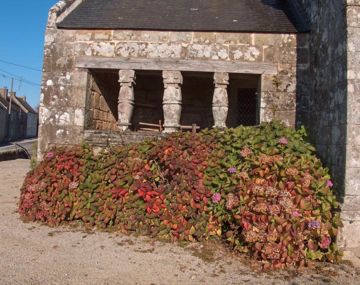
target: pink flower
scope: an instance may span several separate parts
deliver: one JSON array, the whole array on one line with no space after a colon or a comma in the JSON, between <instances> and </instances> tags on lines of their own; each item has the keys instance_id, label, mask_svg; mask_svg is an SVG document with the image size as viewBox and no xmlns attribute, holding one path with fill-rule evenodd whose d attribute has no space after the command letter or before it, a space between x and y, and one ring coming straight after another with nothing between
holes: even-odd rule
<instances>
[{"instance_id":1,"label":"pink flower","mask_svg":"<svg viewBox=\"0 0 360 285\"><path fill-rule=\"evenodd\" d=\"M281 137L278 142L283 145L287 145L288 143L288 139L285 137Z\"/></svg>"},{"instance_id":2,"label":"pink flower","mask_svg":"<svg viewBox=\"0 0 360 285\"><path fill-rule=\"evenodd\" d=\"M251 227L250 223L249 223L245 221L242 223L242 225L245 230L249 230Z\"/></svg>"},{"instance_id":3,"label":"pink flower","mask_svg":"<svg viewBox=\"0 0 360 285\"><path fill-rule=\"evenodd\" d=\"M46 158L49 159L51 159L56 155L52 152L50 152L46 154Z\"/></svg>"},{"instance_id":4,"label":"pink flower","mask_svg":"<svg viewBox=\"0 0 360 285\"><path fill-rule=\"evenodd\" d=\"M31 185L27 186L27 190L26 188L27 192L33 193L34 192L35 192L36 189L35 188L33 185Z\"/></svg>"},{"instance_id":5,"label":"pink flower","mask_svg":"<svg viewBox=\"0 0 360 285\"><path fill-rule=\"evenodd\" d=\"M79 183L77 182L71 182L69 185L69 189L73 189L72 190L77 188L79 185Z\"/></svg>"},{"instance_id":6,"label":"pink flower","mask_svg":"<svg viewBox=\"0 0 360 285\"><path fill-rule=\"evenodd\" d=\"M221 199L221 194L219 193L214 193L212 197L212 202L215 203L219 203Z\"/></svg>"},{"instance_id":7,"label":"pink flower","mask_svg":"<svg viewBox=\"0 0 360 285\"><path fill-rule=\"evenodd\" d=\"M330 246L331 242L331 238L327 236L324 236L324 238L323 236L319 245L321 249L326 249Z\"/></svg>"},{"instance_id":8,"label":"pink flower","mask_svg":"<svg viewBox=\"0 0 360 285\"><path fill-rule=\"evenodd\" d=\"M294 217L300 217L301 215L297 210L295 211L293 211L292 214Z\"/></svg>"},{"instance_id":9,"label":"pink flower","mask_svg":"<svg viewBox=\"0 0 360 285\"><path fill-rule=\"evenodd\" d=\"M333 183L332 180L328 180L327 182L327 186L331 188L333 187Z\"/></svg>"}]
</instances>

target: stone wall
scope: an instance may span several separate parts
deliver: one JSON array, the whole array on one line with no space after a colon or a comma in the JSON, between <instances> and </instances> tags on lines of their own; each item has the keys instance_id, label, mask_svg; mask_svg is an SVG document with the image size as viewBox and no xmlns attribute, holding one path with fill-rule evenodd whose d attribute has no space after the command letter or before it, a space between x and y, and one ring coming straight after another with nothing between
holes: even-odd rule
<instances>
[{"instance_id":1,"label":"stone wall","mask_svg":"<svg viewBox=\"0 0 360 285\"><path fill-rule=\"evenodd\" d=\"M6 135L8 124L7 126L8 113L7 109L6 109L1 106L0 107L0 143L4 141L6 139Z\"/></svg>"},{"instance_id":2,"label":"stone wall","mask_svg":"<svg viewBox=\"0 0 360 285\"><path fill-rule=\"evenodd\" d=\"M45 39L44 61L40 111L39 148L39 159L49 145L61 145L81 143L85 126L91 122L89 109L90 77L87 70L76 68L76 58L80 56L107 57L165 59L214 60L232 62L236 62L240 65L245 62L274 64L277 69L277 73L273 75L262 75L260 90L261 94L260 115L260 121L268 121L274 119L279 119L293 127L295 123L296 99L296 88L297 36L292 34L211 33L193 32L165 32L149 31L67 30L59 30L56 26L56 21L68 13L79 1L68 0L60 2L50 10Z\"/></svg>"},{"instance_id":3,"label":"stone wall","mask_svg":"<svg viewBox=\"0 0 360 285\"><path fill-rule=\"evenodd\" d=\"M343 211L344 228L343 235L343 242L345 247L349 248L350 253L352 247L360 247L360 110L360 21L360 0L346 0L347 36L347 128L346 151L345 193Z\"/></svg>"},{"instance_id":4,"label":"stone wall","mask_svg":"<svg viewBox=\"0 0 360 285\"><path fill-rule=\"evenodd\" d=\"M115 105L115 109L117 109L117 101L115 96L115 104L106 100L106 95L100 89L96 81L92 76L90 86L90 105L87 109L89 116L87 122L86 128L96 130L117 130L117 119L114 115L110 107Z\"/></svg>"},{"instance_id":5,"label":"stone wall","mask_svg":"<svg viewBox=\"0 0 360 285\"><path fill-rule=\"evenodd\" d=\"M56 22L59 16L66 13L67 9L74 2L70 0L68 1L61 1L50 9L46 30L45 39L43 72L39 113L39 127L38 158L41 159L44 152L52 145L70 145L82 142L85 122L85 114L86 100L88 88L88 72L84 70L77 70L75 67L74 44L74 31L59 31L56 27Z\"/></svg>"},{"instance_id":6,"label":"stone wall","mask_svg":"<svg viewBox=\"0 0 360 285\"><path fill-rule=\"evenodd\" d=\"M111 146L123 145L131 143L139 143L146 140L146 141L159 139L165 136L164 134L157 132L149 132L145 131L135 132L130 132L112 131L104 130L100 131L96 130L86 130L84 133L84 140L92 146L95 147L103 148Z\"/></svg>"},{"instance_id":7,"label":"stone wall","mask_svg":"<svg viewBox=\"0 0 360 285\"><path fill-rule=\"evenodd\" d=\"M37 136L38 124L38 114L30 113L31 112L27 113L26 133L25 136L27 138L33 138Z\"/></svg>"},{"instance_id":8,"label":"stone wall","mask_svg":"<svg viewBox=\"0 0 360 285\"><path fill-rule=\"evenodd\" d=\"M335 0L323 1L299 0L307 14L311 25L311 32L309 36L309 63L307 68L298 71L298 76L302 77L303 81L298 81L298 88L299 95L302 99L299 114L300 121L307 126L311 139L316 145L321 158L331 170L340 199L343 203L342 210L342 217L344 225L339 244L350 252L352 247L360 247L360 140L359 115L360 69L359 65L360 37L360 0Z\"/></svg>"},{"instance_id":9,"label":"stone wall","mask_svg":"<svg viewBox=\"0 0 360 285\"><path fill-rule=\"evenodd\" d=\"M302 81L298 81L298 86L297 90L301 99L301 106L299 106L299 123L303 123L308 128L311 140L314 142L320 155L323 160L331 169L338 189L342 189L343 185L345 169L346 133L347 88L346 67L346 46L345 7L342 0L319 1L305 0L300 0L306 12L311 25L311 32L309 35L309 52L308 63L298 67L298 76L300 76ZM306 44L306 40L302 41Z\"/></svg>"}]
</instances>

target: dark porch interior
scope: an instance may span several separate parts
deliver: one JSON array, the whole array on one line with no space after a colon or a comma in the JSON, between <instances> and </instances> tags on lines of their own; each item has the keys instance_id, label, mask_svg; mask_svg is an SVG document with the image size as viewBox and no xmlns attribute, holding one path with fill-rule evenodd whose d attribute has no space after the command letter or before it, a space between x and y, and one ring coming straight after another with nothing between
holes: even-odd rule
<instances>
[{"instance_id":1,"label":"dark porch interior","mask_svg":"<svg viewBox=\"0 0 360 285\"><path fill-rule=\"evenodd\" d=\"M90 85L86 128L96 130L117 130L118 113L117 108L120 86L118 80L119 75L117 70L90 70L92 79ZM190 126L195 124L202 129L212 127L214 123L212 111L212 100L214 89L213 73L201 72L182 72L183 77L182 94L182 112L180 125L185 126ZM259 124L259 107L258 90L261 76L255 75L231 74L228 87L229 109L227 120L227 127L236 127L243 124L247 126ZM159 121L163 122L164 118L162 106L162 101L164 90L163 80L161 71L136 71L136 82L134 89L135 105L132 120L132 126L131 130L135 131L139 130L140 122L152 124L159 124Z\"/></svg>"}]
</instances>

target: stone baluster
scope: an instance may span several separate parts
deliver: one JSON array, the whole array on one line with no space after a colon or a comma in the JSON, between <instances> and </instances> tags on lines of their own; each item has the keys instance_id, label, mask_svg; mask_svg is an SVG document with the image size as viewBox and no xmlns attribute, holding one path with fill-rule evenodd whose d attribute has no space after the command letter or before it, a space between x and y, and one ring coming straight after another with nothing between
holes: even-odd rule
<instances>
[{"instance_id":1,"label":"stone baluster","mask_svg":"<svg viewBox=\"0 0 360 285\"><path fill-rule=\"evenodd\" d=\"M214 74L214 80L215 88L213 98L212 106L214 121L214 128L226 128L226 121L228 113L228 95L227 88L229 84L229 73L224 73L218 72Z\"/></svg>"},{"instance_id":2,"label":"stone baluster","mask_svg":"<svg viewBox=\"0 0 360 285\"><path fill-rule=\"evenodd\" d=\"M182 107L182 99L181 86L183 82L183 78L180 71L163 71L164 92L163 101L164 123L164 132L170 133L179 130L180 126L180 122Z\"/></svg>"},{"instance_id":3,"label":"stone baluster","mask_svg":"<svg viewBox=\"0 0 360 285\"><path fill-rule=\"evenodd\" d=\"M124 131L128 130L131 125L131 121L133 113L134 107L134 88L136 76L134 70L119 70L119 78L120 88L118 100L118 126L120 130Z\"/></svg>"}]
</instances>

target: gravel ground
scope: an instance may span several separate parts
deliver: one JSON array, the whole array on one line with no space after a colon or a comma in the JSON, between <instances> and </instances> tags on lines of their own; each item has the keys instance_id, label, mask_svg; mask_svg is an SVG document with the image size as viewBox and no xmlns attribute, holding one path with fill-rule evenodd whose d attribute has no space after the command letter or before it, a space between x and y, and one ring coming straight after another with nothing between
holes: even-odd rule
<instances>
[{"instance_id":1,"label":"gravel ground","mask_svg":"<svg viewBox=\"0 0 360 285\"><path fill-rule=\"evenodd\" d=\"M29 160L15 160L0 163L0 284L123 284L241 284L360 284L360 268L356 268L347 263L337 265L317 264L310 269L303 270L299 272L291 271L285 271L268 274L253 271L244 257L236 256L225 250L216 246L208 244L203 245L193 244L184 248L177 245L160 243L147 238L139 237L132 237L110 233L99 232L95 233L87 233L78 229L62 228L55 229L36 224L26 224L21 221L16 211L20 188L24 177L29 168Z\"/></svg>"}]
</instances>

